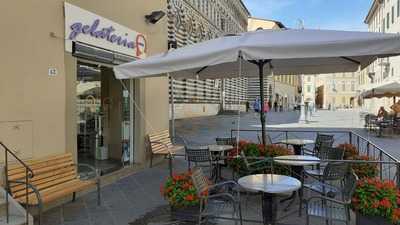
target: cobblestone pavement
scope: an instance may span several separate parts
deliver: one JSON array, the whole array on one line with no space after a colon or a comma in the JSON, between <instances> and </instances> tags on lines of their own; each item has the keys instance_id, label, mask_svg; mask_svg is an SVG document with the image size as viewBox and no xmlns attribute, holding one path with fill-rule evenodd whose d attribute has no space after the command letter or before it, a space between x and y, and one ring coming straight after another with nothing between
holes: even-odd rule
<instances>
[{"instance_id":1,"label":"cobblestone pavement","mask_svg":"<svg viewBox=\"0 0 400 225\"><path fill-rule=\"evenodd\" d=\"M103 201L101 206L97 206L95 193L90 193L79 198L74 202L68 203L45 212L42 219L42 224L47 225L126 225L142 218L149 217L161 207L167 206L167 202L162 197L160 193L160 186L165 180L168 175L167 162L163 163L155 167L144 170L124 178L112 184L103 187L102 191ZM369 135L361 127L360 121L356 122L358 116L357 112L349 111L337 111L333 112L321 111L315 114L310 121L318 121L305 124L298 123L299 114L295 112L269 113L267 120L269 129L288 127L292 130L331 129L353 130L365 136ZM216 136L230 136L230 130L238 127L238 117L230 115L217 116L177 120L176 125L176 132L192 142L206 144L213 143ZM259 196L251 196L243 195L244 214L247 219L261 220L261 204ZM398 149L400 142L398 137L384 138L377 138L372 134L368 137L393 155L400 156ZM295 205L292 210L287 214L280 212L281 224L295 225L305 224L305 219L297 216L297 209ZM252 113L240 115L240 129L256 129L259 124L258 118ZM186 170L186 164L183 159L175 159L174 164L175 172ZM256 141L257 137L253 134L240 133L242 137ZM310 224L325 224L325 221L312 220ZM234 224L231 222L216 221L220 224ZM163 221L153 221L153 224L162 224ZM335 123L334 128L328 126ZM245 225L255 224L246 222ZM308 125L313 124L315 129ZM348 125L355 124L354 128ZM301 131L296 135L302 135Z\"/></svg>"}]
</instances>

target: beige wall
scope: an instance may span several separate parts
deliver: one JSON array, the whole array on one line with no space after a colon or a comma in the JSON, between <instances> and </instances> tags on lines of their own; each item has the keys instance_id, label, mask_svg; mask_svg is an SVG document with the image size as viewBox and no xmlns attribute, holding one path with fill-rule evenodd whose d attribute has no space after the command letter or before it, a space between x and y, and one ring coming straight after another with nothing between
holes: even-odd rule
<instances>
[{"instance_id":1,"label":"beige wall","mask_svg":"<svg viewBox=\"0 0 400 225\"><path fill-rule=\"evenodd\" d=\"M269 29L279 29L279 27L276 23L275 21L261 19L255 18L251 18L251 16L248 20L248 26L247 30L250 31L254 31L258 29L258 28Z\"/></svg>"},{"instance_id":2,"label":"beige wall","mask_svg":"<svg viewBox=\"0 0 400 225\"><path fill-rule=\"evenodd\" d=\"M15 148L21 148L22 153L32 151L25 156L36 158L68 151L76 152L76 138L75 95L76 59L64 51L64 17L62 0L27 0L21 1L7 0L2 2L0 17L0 25L5 32L0 35L1 63L0 101L2 105L0 112L0 140ZM166 18L156 24L146 24L143 16L155 10L166 10L166 0L139 1L121 0L69 0L70 3L114 21L146 35L148 46L148 56L166 50L167 43ZM168 101L167 80L163 78L153 78L138 82L136 95L140 93L143 100L139 102L146 118L156 130L168 128ZM150 130L139 126L135 133L138 138L144 139L144 134ZM56 77L48 77L48 68L55 68L59 71ZM143 143L141 139L135 146L138 151L144 151ZM24 138L9 138L10 134ZM138 124L144 124L140 120ZM31 136L31 142L27 137ZM141 120L144 118L136 116Z\"/></svg>"}]
</instances>

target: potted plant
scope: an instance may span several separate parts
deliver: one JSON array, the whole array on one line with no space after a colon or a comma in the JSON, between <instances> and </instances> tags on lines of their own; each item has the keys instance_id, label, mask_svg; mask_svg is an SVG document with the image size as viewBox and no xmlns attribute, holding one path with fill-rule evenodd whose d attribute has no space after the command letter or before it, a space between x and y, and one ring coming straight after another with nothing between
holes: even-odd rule
<instances>
[{"instance_id":1,"label":"potted plant","mask_svg":"<svg viewBox=\"0 0 400 225\"><path fill-rule=\"evenodd\" d=\"M273 157L285 155L292 155L293 153L292 151L282 146L278 145L267 145L265 146L261 144L257 144L241 140L239 144L237 151L236 149L232 151L228 154L228 164L233 170L241 175L241 171L246 171L246 166L242 158L238 157L242 151L248 157ZM285 174L289 172L286 167L279 165L274 165L274 173ZM253 161L251 158L247 161ZM268 163L270 162L265 162ZM259 171L254 171L257 172Z\"/></svg>"},{"instance_id":2,"label":"potted plant","mask_svg":"<svg viewBox=\"0 0 400 225\"><path fill-rule=\"evenodd\" d=\"M368 178L375 178L378 173L378 165L375 163L366 162L364 163L352 163L352 168L357 175L359 179ZM366 155L359 155L359 151L357 149L354 145L348 143L344 143L337 146L339 148L343 149L344 151L344 159L347 160L371 161L374 161L375 159Z\"/></svg>"},{"instance_id":3,"label":"potted plant","mask_svg":"<svg viewBox=\"0 0 400 225\"><path fill-rule=\"evenodd\" d=\"M352 199L352 206L356 213L356 225L381 225L398 224L400 221L400 210L399 206L400 200L400 192L396 187L393 181L382 181L378 179L374 178L366 178L368 179L363 179L358 182L357 187Z\"/></svg>"},{"instance_id":4,"label":"potted plant","mask_svg":"<svg viewBox=\"0 0 400 225\"><path fill-rule=\"evenodd\" d=\"M373 178L377 176L378 172L378 163L364 162L360 163L352 163L351 167L357 175L359 179L368 178ZM372 158L365 155L360 155L362 156L355 156L349 159L353 160L368 161L372 161L376 160Z\"/></svg>"},{"instance_id":5,"label":"potted plant","mask_svg":"<svg viewBox=\"0 0 400 225\"><path fill-rule=\"evenodd\" d=\"M171 215L172 219L183 221L196 221L198 218L199 210L200 206L199 205L200 201L198 196L197 191L193 184L191 177L191 171L185 173L173 175L173 176L168 178L164 186L160 188L161 193L168 202L171 207ZM204 195L208 195L208 191L201 194Z\"/></svg>"},{"instance_id":6,"label":"potted plant","mask_svg":"<svg viewBox=\"0 0 400 225\"><path fill-rule=\"evenodd\" d=\"M340 144L336 147L344 150L344 159L348 159L359 155L359 152L355 146L351 144L347 143L342 143L344 144Z\"/></svg>"}]
</instances>

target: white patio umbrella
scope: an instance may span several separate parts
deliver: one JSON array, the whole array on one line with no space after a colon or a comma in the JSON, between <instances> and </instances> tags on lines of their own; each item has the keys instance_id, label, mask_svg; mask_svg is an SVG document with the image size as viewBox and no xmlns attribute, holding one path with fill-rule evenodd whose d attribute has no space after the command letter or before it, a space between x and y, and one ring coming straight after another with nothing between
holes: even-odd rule
<instances>
[{"instance_id":1,"label":"white patio umbrella","mask_svg":"<svg viewBox=\"0 0 400 225\"><path fill-rule=\"evenodd\" d=\"M207 41L174 50L144 59L114 67L115 76L119 79L125 79L158 76L168 73L175 78L199 77L200 79L211 78L221 78L234 77L237 72L236 65L238 61L242 60L242 71L244 76L259 76L260 80L261 109L264 105L264 96L263 83L264 75L268 72L283 75L315 74L341 72L353 72L365 67L379 57L395 56L400 54L400 36L395 34L389 34L362 32L330 31L326 30L259 30L261 31L248 32L232 36L228 36ZM265 114L261 112L262 140L265 145Z\"/></svg>"},{"instance_id":2,"label":"white patio umbrella","mask_svg":"<svg viewBox=\"0 0 400 225\"><path fill-rule=\"evenodd\" d=\"M375 98L390 97L399 97L400 95L400 82L396 81L392 81L381 84L369 90L362 93L361 96L364 98L372 98L377 97Z\"/></svg>"}]
</instances>

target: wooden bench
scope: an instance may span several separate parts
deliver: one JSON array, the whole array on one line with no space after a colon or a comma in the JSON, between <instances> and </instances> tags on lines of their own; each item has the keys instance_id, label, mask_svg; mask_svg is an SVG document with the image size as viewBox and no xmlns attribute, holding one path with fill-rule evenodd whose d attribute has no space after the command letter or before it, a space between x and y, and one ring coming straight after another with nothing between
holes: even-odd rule
<instances>
[{"instance_id":1,"label":"wooden bench","mask_svg":"<svg viewBox=\"0 0 400 225\"><path fill-rule=\"evenodd\" d=\"M172 157L179 151L184 149L184 145L176 145L172 143L170 135L168 130L165 130L160 132L154 133L148 135L149 143L151 152L150 167L152 167L153 159L154 155L161 155L170 160L170 171L172 171Z\"/></svg>"},{"instance_id":2,"label":"wooden bench","mask_svg":"<svg viewBox=\"0 0 400 225\"><path fill-rule=\"evenodd\" d=\"M73 161L72 154L69 153L65 154L54 156L43 159L28 161L25 163L32 169L34 177L29 178L27 193L25 182L26 176L25 168L19 165L10 165L7 170L7 176L6 183L9 190L14 199L24 205L36 205L39 209L39 222L42 210L44 204L49 203L67 196L72 195L72 200L75 201L75 193L93 187L97 187L97 192L98 204L100 204L100 180L97 172L92 166L85 164L78 164L78 167ZM88 178L91 176L88 176L84 179L78 175L77 170L79 166L89 171L88 175L92 175L94 179ZM28 192L28 204L26 201L26 196Z\"/></svg>"}]
</instances>

